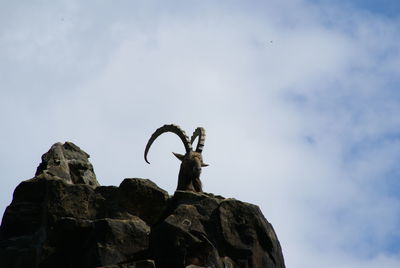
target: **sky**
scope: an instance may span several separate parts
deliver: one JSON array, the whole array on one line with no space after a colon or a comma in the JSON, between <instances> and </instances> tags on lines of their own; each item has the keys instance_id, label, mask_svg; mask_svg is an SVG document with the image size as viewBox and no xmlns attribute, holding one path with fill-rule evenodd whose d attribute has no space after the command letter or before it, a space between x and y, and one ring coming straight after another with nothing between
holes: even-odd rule
<instances>
[{"instance_id":1,"label":"sky","mask_svg":"<svg viewBox=\"0 0 400 268\"><path fill-rule=\"evenodd\" d=\"M144 148L151 134L160 126L171 123L178 124L190 135L198 125L204 127L208 133L202 157L210 166L204 169L202 176L204 191L257 204L274 227L281 244L287 267L338 267L389 268L400 267L400 165L400 91L400 3L396 0L373 1L347 0L193 1L78 1L3 1L0 11L0 166L1 173L0 214L12 200L12 192L21 181L32 178L43 154L56 142L72 141L88 153L99 182L103 185L119 185L124 178L149 178L172 195L176 187L179 163L170 152L184 153L184 147L176 135L164 134L153 144L148 156L150 166L143 159Z\"/></svg>"}]
</instances>

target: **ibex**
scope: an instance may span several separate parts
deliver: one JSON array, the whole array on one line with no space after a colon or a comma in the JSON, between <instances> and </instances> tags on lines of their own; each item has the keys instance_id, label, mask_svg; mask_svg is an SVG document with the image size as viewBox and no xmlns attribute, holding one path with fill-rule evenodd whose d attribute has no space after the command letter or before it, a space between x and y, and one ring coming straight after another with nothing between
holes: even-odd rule
<instances>
[{"instance_id":1,"label":"ibex","mask_svg":"<svg viewBox=\"0 0 400 268\"><path fill-rule=\"evenodd\" d=\"M196 192L202 192L202 184L200 180L200 176L202 168L203 167L209 166L203 162L202 155L202 151L204 146L205 138L205 132L204 128L200 127L196 128L192 136L190 142L188 137L185 133L179 126L171 124L162 126L153 133L148 142L145 149L144 154L145 161L150 164L147 159L147 155L151 145L155 141L157 137L166 132L171 132L177 134L182 141L185 147L186 151L184 155L176 153L172 153L181 161L181 164L178 179L178 183L177 190L191 191ZM192 146L193 143L197 137L199 137L197 146L195 151L193 151Z\"/></svg>"}]
</instances>

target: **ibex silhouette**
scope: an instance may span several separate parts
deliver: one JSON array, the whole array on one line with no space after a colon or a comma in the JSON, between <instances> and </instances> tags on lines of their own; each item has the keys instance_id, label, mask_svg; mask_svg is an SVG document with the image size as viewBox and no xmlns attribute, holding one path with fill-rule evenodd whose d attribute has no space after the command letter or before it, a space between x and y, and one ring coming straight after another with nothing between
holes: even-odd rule
<instances>
[{"instance_id":1,"label":"ibex silhouette","mask_svg":"<svg viewBox=\"0 0 400 268\"><path fill-rule=\"evenodd\" d=\"M177 190L191 191L196 192L202 192L202 184L200 180L200 176L202 168L203 167L209 166L203 162L202 155L202 151L204 146L205 138L205 132L204 128L200 127L196 128L192 136L190 141L186 134L179 126L171 124L162 126L153 133L148 142L145 149L144 154L145 161L150 164L147 159L147 155L150 148L152 144L156 139L157 137L166 132L171 132L177 134L182 141L186 150L185 154L172 153L181 161L180 171L179 172ZM195 151L193 151L192 146L193 143L197 137L199 137L197 146Z\"/></svg>"}]
</instances>

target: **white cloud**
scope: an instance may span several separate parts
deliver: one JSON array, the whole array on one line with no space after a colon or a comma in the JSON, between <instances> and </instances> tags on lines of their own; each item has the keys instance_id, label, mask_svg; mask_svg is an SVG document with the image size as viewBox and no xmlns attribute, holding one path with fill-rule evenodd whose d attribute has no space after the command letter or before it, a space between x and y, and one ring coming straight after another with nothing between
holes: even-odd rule
<instances>
[{"instance_id":1,"label":"white cloud","mask_svg":"<svg viewBox=\"0 0 400 268\"><path fill-rule=\"evenodd\" d=\"M130 3L125 6L110 6L105 2L94 8L76 2L70 6L39 6L32 12L22 7L10 7L9 13L17 12L20 16L3 19L16 22L13 27L3 27L0 34L4 49L0 54L8 62L0 65L10 76L2 78L0 118L5 131L0 134L5 143L0 165L6 177L1 203L3 208L11 199L11 191L19 181L31 177L41 155L56 141L72 140L92 155L92 161L100 183L117 185L126 177L148 177L172 193L176 185L178 164L170 152L181 152L183 147L174 135L163 135L153 146L149 155L150 166L143 161L143 149L152 132L162 124L174 122L181 125L189 134L199 125L205 126L208 135L204 152L205 161L210 163L203 176L206 191L257 203L274 226L282 244L288 267L398 267L398 242L392 250L388 245L400 235L396 228L399 222L399 201L396 195L388 195L389 184L397 185L387 173L397 170L396 164L399 154L398 129L399 99L394 87L398 81L398 22L362 14L354 16L332 9L297 1L257 2L257 7L239 2L234 5L223 3L188 5L178 1L180 6Z\"/></svg>"}]
</instances>

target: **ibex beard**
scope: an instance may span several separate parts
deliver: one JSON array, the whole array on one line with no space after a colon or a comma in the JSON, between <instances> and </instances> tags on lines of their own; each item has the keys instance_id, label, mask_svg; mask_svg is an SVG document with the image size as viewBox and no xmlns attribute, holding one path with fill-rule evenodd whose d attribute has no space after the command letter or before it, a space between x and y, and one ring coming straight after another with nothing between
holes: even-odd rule
<instances>
[{"instance_id":1,"label":"ibex beard","mask_svg":"<svg viewBox=\"0 0 400 268\"><path fill-rule=\"evenodd\" d=\"M180 161L181 159L181 164L178 179L178 183L177 190L181 190L198 192L202 192L202 184L200 179L200 175L203 167L209 166L203 163L203 161L201 153L195 152L190 152L184 155L173 153Z\"/></svg>"}]
</instances>

